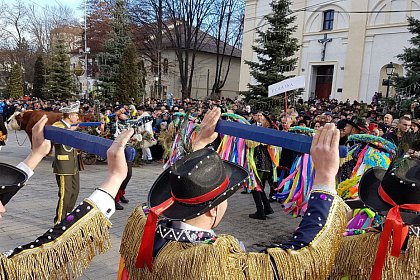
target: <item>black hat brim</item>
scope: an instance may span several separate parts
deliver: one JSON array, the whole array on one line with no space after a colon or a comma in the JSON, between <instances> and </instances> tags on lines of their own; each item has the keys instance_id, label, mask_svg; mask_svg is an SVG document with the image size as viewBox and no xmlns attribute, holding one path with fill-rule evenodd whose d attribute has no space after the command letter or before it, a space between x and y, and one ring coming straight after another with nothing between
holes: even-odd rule
<instances>
[{"instance_id":1,"label":"black hat brim","mask_svg":"<svg viewBox=\"0 0 420 280\"><path fill-rule=\"evenodd\" d=\"M347 120L347 124L349 124L355 128L361 130L361 131L365 131L367 129L358 125L354 122L351 120Z\"/></svg>"},{"instance_id":2,"label":"black hat brim","mask_svg":"<svg viewBox=\"0 0 420 280\"><path fill-rule=\"evenodd\" d=\"M386 216L388 212L393 206L383 201L379 195L379 188L380 184L386 173L386 170L378 167L374 167L369 169L368 169L362 177L359 184L359 196L363 203L370 208L383 215ZM400 209L401 217L405 224L416 225L420 225L420 213L408 212L403 209Z\"/></svg>"},{"instance_id":3,"label":"black hat brim","mask_svg":"<svg viewBox=\"0 0 420 280\"><path fill-rule=\"evenodd\" d=\"M24 184L27 179L27 174L20 169L14 166L4 163L0 163L0 200L5 206L9 201L19 190Z\"/></svg>"},{"instance_id":4,"label":"black hat brim","mask_svg":"<svg viewBox=\"0 0 420 280\"><path fill-rule=\"evenodd\" d=\"M223 161L226 173L229 179L229 184L223 193L207 203L196 205L187 205L176 202L176 201L166 210L161 214L166 218L172 220L180 220L189 219L205 213L225 200L236 192L244 183L248 176L248 172L243 167L228 161ZM167 168L158 178L153 185L148 196L148 204L149 208L159 205L171 197L171 190L169 172L170 168Z\"/></svg>"}]
</instances>

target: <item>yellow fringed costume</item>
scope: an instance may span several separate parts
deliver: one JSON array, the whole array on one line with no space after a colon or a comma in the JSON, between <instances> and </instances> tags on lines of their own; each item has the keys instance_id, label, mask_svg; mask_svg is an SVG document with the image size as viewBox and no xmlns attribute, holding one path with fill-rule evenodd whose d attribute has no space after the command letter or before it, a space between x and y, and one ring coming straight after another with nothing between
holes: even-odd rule
<instances>
[{"instance_id":1,"label":"yellow fringed costume","mask_svg":"<svg viewBox=\"0 0 420 280\"><path fill-rule=\"evenodd\" d=\"M8 255L0 253L0 280L8 280L45 279L74 279L83 274L83 270L87 268L95 255L105 252L111 247L109 232L111 224L102 212L87 198L64 220L59 224L49 230L35 241L19 247L15 249Z\"/></svg>"},{"instance_id":2,"label":"yellow fringed costume","mask_svg":"<svg viewBox=\"0 0 420 280\"><path fill-rule=\"evenodd\" d=\"M202 280L215 279L312 279L328 279L339 243L346 224L345 210L347 207L339 197L322 192L312 191L312 200L329 200L324 202L318 201L312 204L312 215L305 216L295 236L309 232L308 241L303 247L295 248L289 244L288 248L269 248L266 253L246 253L240 247L239 243L234 237L227 235L218 236L213 243L190 243L174 241L169 241L159 252L153 261L153 273L146 268L136 269L135 264L141 241L146 219L141 207L137 207L130 216L123 235L120 251L125 269L129 275L129 279L155 280L173 280L198 279ZM322 223L317 219L324 215L326 219ZM128 279L120 276L124 274L120 268L119 279Z\"/></svg>"},{"instance_id":3,"label":"yellow fringed costume","mask_svg":"<svg viewBox=\"0 0 420 280\"><path fill-rule=\"evenodd\" d=\"M339 280L343 279L356 280L365 280L370 278L374 264L376 254L380 239L380 233L375 233L371 232L366 234L350 236L343 238L340 248L337 254L330 279ZM388 251L382 274L382 280L413 280L420 279L420 236L410 235L408 241L407 250L397 258L390 256Z\"/></svg>"}]
</instances>

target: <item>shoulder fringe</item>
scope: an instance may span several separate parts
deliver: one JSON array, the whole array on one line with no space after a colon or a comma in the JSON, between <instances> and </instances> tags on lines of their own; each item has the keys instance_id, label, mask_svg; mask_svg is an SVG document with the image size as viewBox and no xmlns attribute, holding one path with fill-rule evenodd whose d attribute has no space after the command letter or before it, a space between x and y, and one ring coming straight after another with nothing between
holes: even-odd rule
<instances>
[{"instance_id":1,"label":"shoulder fringe","mask_svg":"<svg viewBox=\"0 0 420 280\"><path fill-rule=\"evenodd\" d=\"M367 233L361 235L351 236L343 238L340 249L336 257L335 264L332 271L331 279L341 279L345 276L348 276L348 279L364 280L370 278L374 264L377 250L380 238L380 233ZM397 258L393 257L389 255L390 247L389 247L385 263L383 269L382 280L389 280L420 279L420 238L415 236L409 236L408 249Z\"/></svg>"},{"instance_id":2,"label":"shoulder fringe","mask_svg":"<svg viewBox=\"0 0 420 280\"><path fill-rule=\"evenodd\" d=\"M111 246L109 231L111 224L107 218L95 207L78 221L61 236L54 241L37 248L24 251L10 258L6 258L3 254L0 254L0 280L11 279L17 279L21 280L28 279L75 279L83 274L83 270L87 268L95 255L106 252Z\"/></svg>"},{"instance_id":3,"label":"shoulder fringe","mask_svg":"<svg viewBox=\"0 0 420 280\"><path fill-rule=\"evenodd\" d=\"M276 264L280 279L326 279L329 277L336 253L338 251L342 234L346 227L347 222L346 217L346 209L348 208L341 198L335 196L327 221L323 228L309 245L299 250L284 250L280 248L267 249L268 253L272 258Z\"/></svg>"},{"instance_id":4,"label":"shoulder fringe","mask_svg":"<svg viewBox=\"0 0 420 280\"><path fill-rule=\"evenodd\" d=\"M151 274L146 267L138 269L135 266L136 259L138 252L146 219L141 207L137 207L133 212L129 218L122 239L120 251L131 279L174 280L197 279L203 280L215 279L237 279L239 280L246 279L244 275L247 254L242 251L238 242L231 236L225 235L219 236L213 244L196 244L177 242L169 242L159 253L153 262L153 271ZM260 277L257 279L265 279Z\"/></svg>"}]
</instances>

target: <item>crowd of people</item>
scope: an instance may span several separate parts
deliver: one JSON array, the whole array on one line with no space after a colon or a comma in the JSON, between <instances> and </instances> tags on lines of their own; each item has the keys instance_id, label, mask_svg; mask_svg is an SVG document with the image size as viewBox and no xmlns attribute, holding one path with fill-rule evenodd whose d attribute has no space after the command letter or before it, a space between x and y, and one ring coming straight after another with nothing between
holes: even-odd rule
<instances>
[{"instance_id":1,"label":"crowd of people","mask_svg":"<svg viewBox=\"0 0 420 280\"><path fill-rule=\"evenodd\" d=\"M148 164L156 160L171 163L151 187L146 217L139 206L129 218L121 245L122 258L119 279L198 279L203 275L218 275L224 279L310 279L341 279L345 277L360 279L406 279L420 277L419 266L406 263L417 255L420 245L418 230L420 223L420 136L419 109L415 105L410 112L398 112L381 106L377 100L371 104L354 101L340 102L336 100L298 100L294 105L279 113L269 112L240 100L221 99L204 101L187 99L171 101L148 99L144 104L94 103L86 100L74 103L34 100L0 100L0 112L6 120L17 111L40 110L64 113L61 127L69 129L77 128L78 119L70 120L71 114L78 114L84 122L99 121L97 133L114 141L108 153L109 179L115 186L105 183L85 203L98 211L90 215L79 206L72 210L76 204L74 193L63 211L65 180L74 181L67 172L56 173L60 200L57 207L56 225L52 230L60 240L72 239L66 229L76 227L95 232L95 250L104 250L104 228L86 229L94 216L104 226L103 214L108 219L115 210L123 210L120 202L127 203L125 191L131 177L132 163L123 159L122 146L141 144L139 149L132 149L133 153L140 153L143 164ZM283 207L303 218L291 241L254 255L246 254L238 241L230 236L218 237L213 230L220 222L227 208L226 199L242 186L243 194L252 193L257 212L249 214L249 218L263 220L275 211L272 203L282 203ZM268 145L263 142L247 141L246 165L221 159L223 140L213 131L223 113L235 115L247 124L313 137L310 158L296 151ZM185 137L191 144L187 155L179 156L176 145L168 145L166 137L158 137L173 128L178 134L186 133L187 128L181 125L173 126L181 114L186 121L201 125L195 137ZM47 144L41 133L46 121L44 116L35 127L38 144L31 143L35 151L17 168L31 176L35 167L46 153ZM45 253L40 245L31 243L15 250L0 261L6 269L3 276L17 275L15 261L22 251L37 248L40 254ZM69 147L56 144L55 162L68 161L70 151L77 165L77 154ZM398 234L399 242L394 241L390 255L399 257L401 250L406 257L385 260L391 233ZM354 248L362 248L369 242L381 245L362 257ZM37 267L37 273L51 274L53 270ZM341 243L343 232L348 236L357 235ZM47 232L42 241L47 244L51 236ZM80 242L88 242L83 234L77 237ZM347 265L350 258L359 270ZM113 198L103 203L98 200L104 197ZM20 274L33 276L31 269ZM238 141L227 149L237 149ZM217 257L211 261L207 260L209 254ZM265 188L268 184L270 190L268 197ZM351 212L342 199L353 208ZM45 145L42 153L38 146Z\"/></svg>"},{"instance_id":2,"label":"crowd of people","mask_svg":"<svg viewBox=\"0 0 420 280\"><path fill-rule=\"evenodd\" d=\"M413 103L411 111L404 112L396 111L395 106L388 110L375 102L370 104L354 101L340 102L336 100L312 100L303 102L301 99L287 110L287 119L285 113L274 114L268 111L261 110L243 101L223 98L219 100L210 100L206 101L189 99L169 101L165 100L147 99L144 104L124 104L103 102L96 104L92 101L82 100L78 116L88 116L87 120L101 120L107 123L114 120L115 116L125 115L129 119L133 119L147 115L153 118L152 128L154 133L167 129L173 118L174 114L188 112L191 116L201 120L208 109L216 106L221 108L222 112L238 114L244 117L252 124L258 123L262 112L281 130L287 131L291 126L301 126L316 129L322 127L327 123L336 123L346 137L352 133L350 127L345 130L346 121L352 121L362 128L361 132L379 136L387 134L389 139L396 143L400 141L402 136L400 132L409 132L411 138L418 138L420 123L420 107ZM0 113L6 121L15 111L40 110L57 112L68 103L61 101L46 101L35 98L27 100L6 100L0 101ZM345 138L341 138L341 142L345 142ZM151 159L149 154L146 159Z\"/></svg>"}]
</instances>

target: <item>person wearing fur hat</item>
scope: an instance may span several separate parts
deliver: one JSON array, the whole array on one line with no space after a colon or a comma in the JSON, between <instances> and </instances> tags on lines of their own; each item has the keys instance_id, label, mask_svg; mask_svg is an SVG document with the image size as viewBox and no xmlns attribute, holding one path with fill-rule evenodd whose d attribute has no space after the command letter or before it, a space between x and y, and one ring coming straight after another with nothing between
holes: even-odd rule
<instances>
[{"instance_id":1,"label":"person wearing fur hat","mask_svg":"<svg viewBox=\"0 0 420 280\"><path fill-rule=\"evenodd\" d=\"M95 255L106 252L111 246L109 231L111 224L109 219L115 212L114 201L119 186L126 176L127 168L125 161L124 148L133 133L132 128L120 134L107 151L108 176L100 186L87 198L83 201L59 223L49 229L35 240L4 253L0 252L0 279L74 279L82 275L83 270L87 268ZM9 203L11 198L24 186L26 182L34 173L34 169L49 152L51 147L50 141L44 139L44 127L48 120L44 115L33 128L32 145L32 150L26 159L15 167L4 163L0 163L0 218L7 219L5 206Z\"/></svg>"},{"instance_id":2,"label":"person wearing fur hat","mask_svg":"<svg viewBox=\"0 0 420 280\"><path fill-rule=\"evenodd\" d=\"M316 134L312 143L311 153L317 171L306 215L290 240L280 245L276 245L262 253L246 253L236 239L229 235L216 235L214 230L222 220L228 206L227 199L246 182L249 173L242 167L228 161L221 160L216 151L204 147L215 140L217 136L214 130L221 113L219 108L215 108L207 113L204 118L200 132L193 144L193 152L186 155L161 174L152 186L148 196L148 214L146 218L142 206L137 207L131 215L124 231L120 249L122 255L118 279L160 279L164 280L193 279L327 279L346 223L345 213L348 206L335 194L335 175L338 170L339 160L338 151L339 133L333 124L328 124Z\"/></svg>"},{"instance_id":3,"label":"person wearing fur hat","mask_svg":"<svg viewBox=\"0 0 420 280\"><path fill-rule=\"evenodd\" d=\"M56 180L58 185L58 196L59 198L56 209L56 213L54 221L57 225L69 212L71 212L75 205L78 197L80 185L79 172L82 168L80 159L79 158L77 150L67 146L59 144L54 144L55 154L53 165L53 171L56 176ZM64 106L59 110L64 114L61 120L54 123L53 126L65 129L74 130L78 127L74 125L78 123L79 119L78 113L79 113L80 102L73 103L68 106Z\"/></svg>"}]
</instances>

